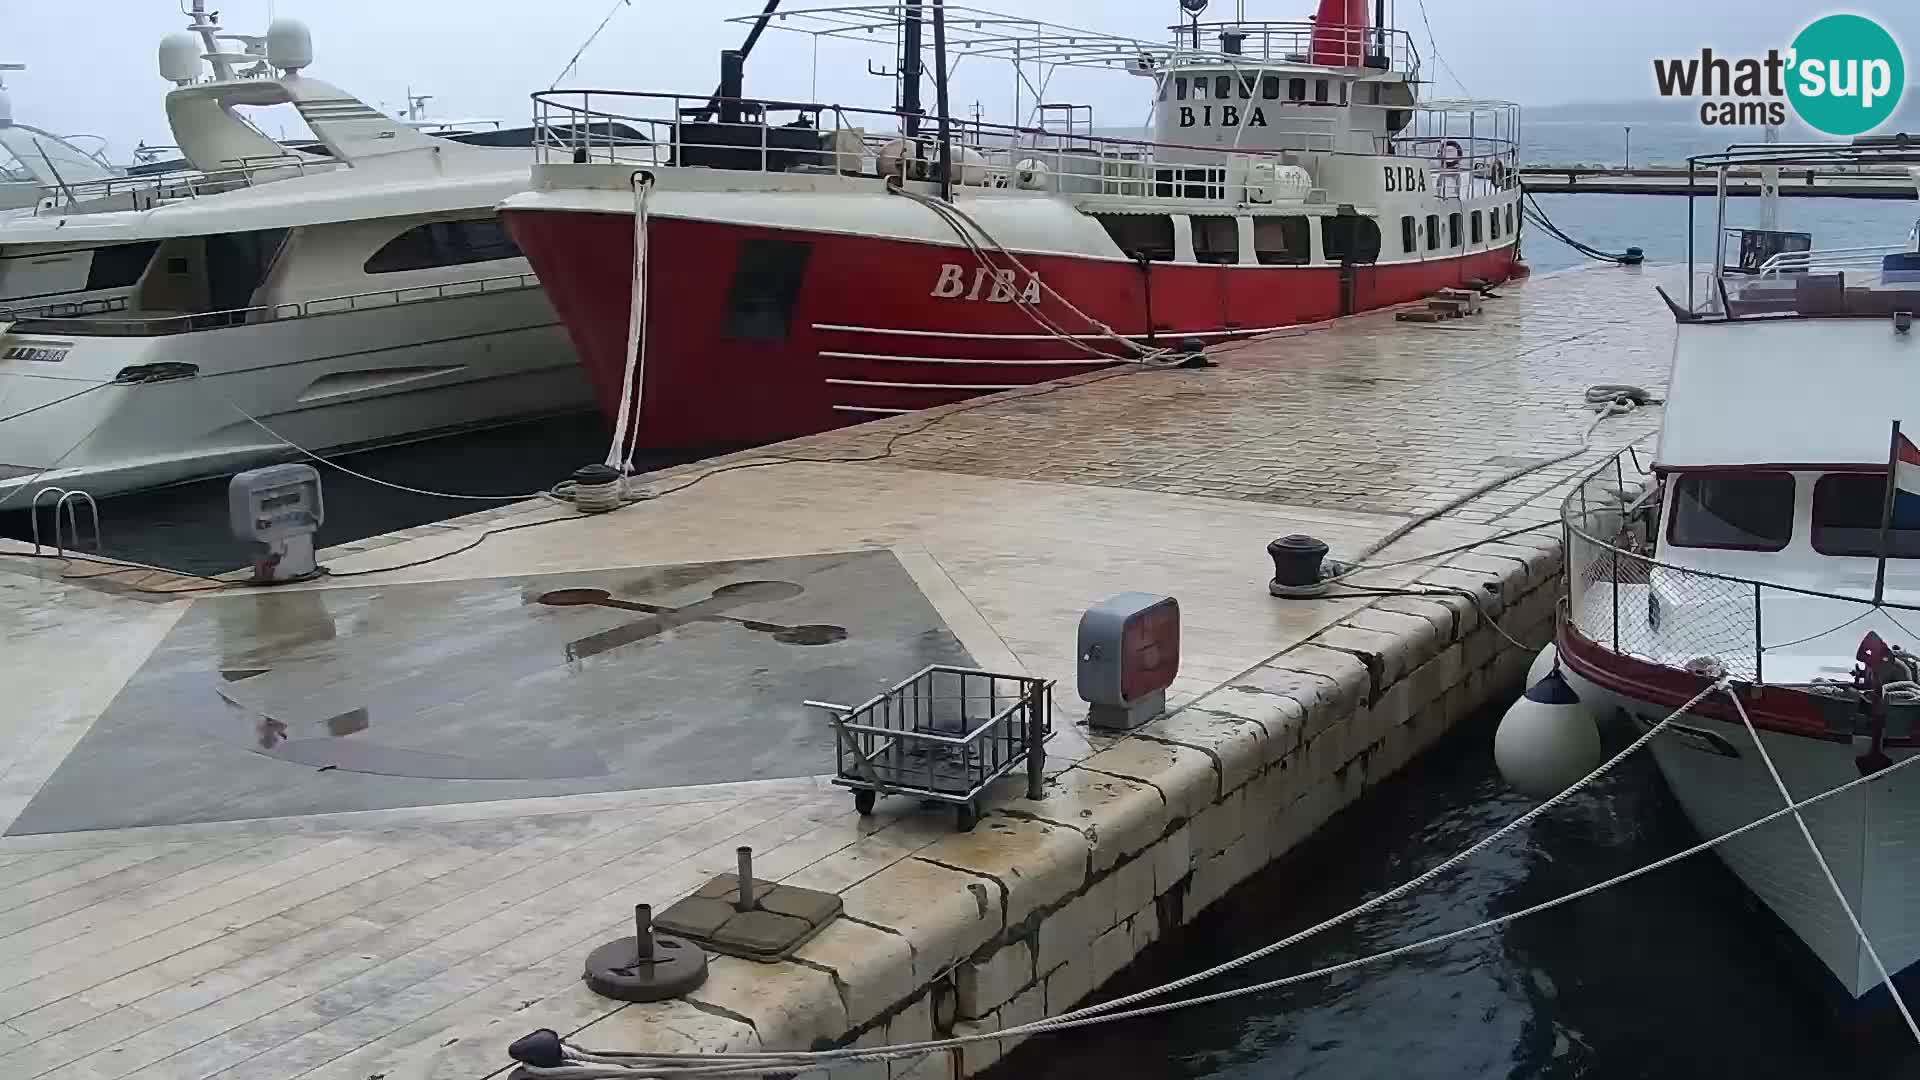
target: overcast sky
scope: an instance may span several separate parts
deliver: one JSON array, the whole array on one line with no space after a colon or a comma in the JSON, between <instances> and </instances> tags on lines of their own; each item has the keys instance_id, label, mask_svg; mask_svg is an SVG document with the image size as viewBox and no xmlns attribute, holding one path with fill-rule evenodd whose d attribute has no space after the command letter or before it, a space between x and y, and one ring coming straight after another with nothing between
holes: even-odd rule
<instances>
[{"instance_id":1,"label":"overcast sky","mask_svg":"<svg viewBox=\"0 0 1920 1080\"><path fill-rule=\"evenodd\" d=\"M316 59L311 72L388 111L402 110L407 89L434 95L432 114L526 121L529 93L549 85L616 0L212 0L225 26L263 33L271 11L304 19L313 31ZM1469 93L1535 105L1652 97L1651 57L1695 53L1704 45L1743 56L1786 44L1799 25L1836 8L1799 0L1425 0L1434 45ZM0 61L30 65L7 79L18 120L62 133L88 132L108 137L118 161L139 141L169 143L161 101L167 87L156 72L155 47L163 34L186 25L173 0L0 0ZM718 50L737 45L746 28L722 20L758 11L759 0L631 0L619 8L563 86L709 93L716 82ZM796 35L769 32L748 66L748 93L887 108L891 84L866 73L865 62L888 63L887 50L829 43L820 50L817 95L811 45ZM1017 0L999 9L1080 27L1163 40L1175 0ZM1138 125L1146 116L1144 85L1119 74L1065 72L1049 88L1049 98L1092 103L1100 127ZM1012 97L1011 69L974 60L956 74L956 112L966 116L977 99L990 119L1008 119ZM1920 4L1912 0L1870 0L1844 8L1878 18L1904 42L1910 69L1920 64ZM1388 0L1395 25L1413 34L1442 95L1457 96L1462 89L1435 64L1418 0ZM1315 0L1245 0L1249 19L1297 20L1310 13ZM1214 0L1208 18L1231 17L1235 0ZM824 0L787 0L790 9L821 5Z\"/></svg>"}]
</instances>

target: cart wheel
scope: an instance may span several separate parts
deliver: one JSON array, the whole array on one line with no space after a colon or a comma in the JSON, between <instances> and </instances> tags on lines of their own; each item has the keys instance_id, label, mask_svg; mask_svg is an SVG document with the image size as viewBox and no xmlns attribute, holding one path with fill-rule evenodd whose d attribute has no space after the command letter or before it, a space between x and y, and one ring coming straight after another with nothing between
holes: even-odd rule
<instances>
[{"instance_id":1,"label":"cart wheel","mask_svg":"<svg viewBox=\"0 0 1920 1080\"><path fill-rule=\"evenodd\" d=\"M956 823L958 831L969 832L975 828L978 820L978 814L974 804L969 802L960 804L956 808Z\"/></svg>"},{"instance_id":2,"label":"cart wheel","mask_svg":"<svg viewBox=\"0 0 1920 1080\"><path fill-rule=\"evenodd\" d=\"M862 816L870 816L873 812L877 798L877 792L870 790L859 790L854 793L854 803L857 813Z\"/></svg>"}]
</instances>

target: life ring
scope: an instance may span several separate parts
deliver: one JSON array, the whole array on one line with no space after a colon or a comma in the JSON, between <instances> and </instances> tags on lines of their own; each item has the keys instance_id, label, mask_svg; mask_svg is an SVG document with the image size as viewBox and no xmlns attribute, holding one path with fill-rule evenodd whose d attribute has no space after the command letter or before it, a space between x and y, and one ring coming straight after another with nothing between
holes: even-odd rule
<instances>
[{"instance_id":1,"label":"life ring","mask_svg":"<svg viewBox=\"0 0 1920 1080\"><path fill-rule=\"evenodd\" d=\"M1489 169L1489 177L1496 190L1504 190L1506 186L1506 168L1502 161L1495 159Z\"/></svg>"},{"instance_id":2,"label":"life ring","mask_svg":"<svg viewBox=\"0 0 1920 1080\"><path fill-rule=\"evenodd\" d=\"M1457 167L1463 155L1462 147L1456 140L1448 139L1441 144L1439 160L1441 167L1450 169Z\"/></svg>"}]
</instances>

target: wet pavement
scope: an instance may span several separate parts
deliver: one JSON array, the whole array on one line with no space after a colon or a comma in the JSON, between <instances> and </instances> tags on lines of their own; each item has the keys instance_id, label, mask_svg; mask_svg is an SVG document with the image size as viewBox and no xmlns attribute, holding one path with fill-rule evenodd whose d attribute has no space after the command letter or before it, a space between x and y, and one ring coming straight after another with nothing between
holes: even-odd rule
<instances>
[{"instance_id":1,"label":"wet pavement","mask_svg":"<svg viewBox=\"0 0 1920 1080\"><path fill-rule=\"evenodd\" d=\"M761 876L847 897L845 933L863 944L842 957L745 973L718 963L709 1008L674 1012L673 1030L731 1046L825 1020L789 1001L853 1010L861 960L902 951L900 932L934 918L926 898L957 889L969 914L984 881L917 855L950 836L951 818L890 798L867 820L826 780L832 741L799 708L808 696L855 700L940 659L1060 680L1047 771L1058 785L1085 778L1077 763L1118 740L1077 727L1074 628L1083 609L1123 590L1165 591L1183 606L1182 670L1168 697L1177 708L1361 610L1366 598L1279 604L1266 594L1268 540L1306 531L1348 554L1483 479L1574 446L1592 419L1579 400L1589 383L1663 381L1666 317L1643 275L1600 269L1512 286L1477 319L1417 328L1380 315L1287 333L1227 353L1208 371L1113 371L987 403L897 418L661 474L663 497L594 518L536 501L331 549L322 558L337 572L373 574L261 595L139 573L0 560L0 1021L20 1038L0 1053L8 1075L77 1080L487 1075L507 1040L541 1024L613 1045L639 1038L625 1014L578 986L585 950L629 927L634 902L669 903L733 866L736 845L754 845ZM1578 460L1540 472L1388 549L1407 558L1553 517L1551 492L1584 466ZM975 833L985 851L1039 829L1001 815ZM1608 423L1602 448L1654 430L1648 414ZM897 866L928 883L926 893L880 889ZM1426 570L1377 571L1368 582L1403 584ZM1109 776L1102 790L1152 791Z\"/></svg>"},{"instance_id":2,"label":"wet pavement","mask_svg":"<svg viewBox=\"0 0 1920 1080\"><path fill-rule=\"evenodd\" d=\"M600 570L579 573L299 591L204 599L183 617L8 830L12 835L287 816L814 775L835 767L820 712L801 705L807 699L858 702L929 663L972 664L970 658L889 551L866 551L818 556Z\"/></svg>"}]
</instances>

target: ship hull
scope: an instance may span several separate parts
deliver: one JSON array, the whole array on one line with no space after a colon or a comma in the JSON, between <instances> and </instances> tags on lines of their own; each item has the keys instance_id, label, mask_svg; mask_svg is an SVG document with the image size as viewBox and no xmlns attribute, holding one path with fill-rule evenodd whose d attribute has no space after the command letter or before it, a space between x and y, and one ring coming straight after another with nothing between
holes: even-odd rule
<instances>
[{"instance_id":1,"label":"ship hull","mask_svg":"<svg viewBox=\"0 0 1920 1080\"><path fill-rule=\"evenodd\" d=\"M644 378L639 380L638 445L653 448L766 443L1098 369L1138 353L1116 335L1147 349L1213 343L1419 299L1442 288L1505 280L1516 272L1512 244L1437 259L1356 266L1264 266L1150 262L1056 252L978 254L958 243L655 215L648 222L649 273ZM630 214L574 209L513 209L501 216L542 279L608 415L617 415L626 384L634 232Z\"/></svg>"}]
</instances>

